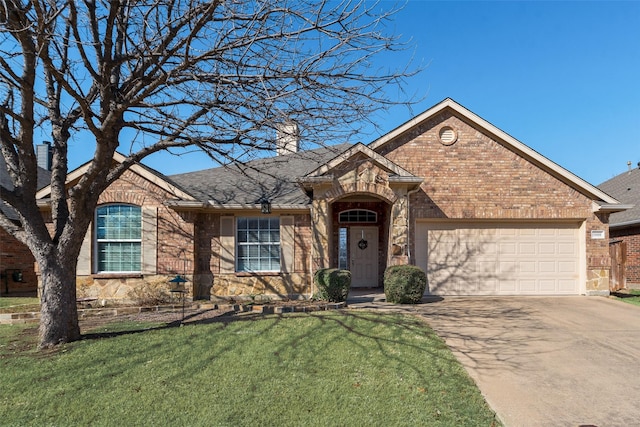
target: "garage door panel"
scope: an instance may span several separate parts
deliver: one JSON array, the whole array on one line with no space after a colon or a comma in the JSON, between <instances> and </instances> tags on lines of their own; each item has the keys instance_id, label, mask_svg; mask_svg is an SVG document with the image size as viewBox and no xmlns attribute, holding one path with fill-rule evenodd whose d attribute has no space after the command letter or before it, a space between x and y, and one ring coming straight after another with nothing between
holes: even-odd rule
<instances>
[{"instance_id":1,"label":"garage door panel","mask_svg":"<svg viewBox=\"0 0 640 427\"><path fill-rule=\"evenodd\" d=\"M558 271L561 273L578 273L577 267L577 263L576 262L568 261L559 261L558 264Z\"/></svg>"},{"instance_id":2,"label":"garage door panel","mask_svg":"<svg viewBox=\"0 0 640 427\"><path fill-rule=\"evenodd\" d=\"M573 280L564 279L560 279L559 281L558 279L558 288L559 292L564 293L570 293L574 291L575 287L574 283L576 282Z\"/></svg>"},{"instance_id":3,"label":"garage door panel","mask_svg":"<svg viewBox=\"0 0 640 427\"><path fill-rule=\"evenodd\" d=\"M526 242L524 243L519 243L518 246L518 254L523 255L535 255L537 251L536 250L536 243Z\"/></svg>"},{"instance_id":4,"label":"garage door panel","mask_svg":"<svg viewBox=\"0 0 640 427\"><path fill-rule=\"evenodd\" d=\"M537 290L536 287L536 281L534 280L520 280L519 282L520 286L519 287L519 291L522 293L526 293L535 294Z\"/></svg>"},{"instance_id":5,"label":"garage door panel","mask_svg":"<svg viewBox=\"0 0 640 427\"><path fill-rule=\"evenodd\" d=\"M520 226L484 225L472 224L468 226L442 223L437 225L420 223L417 247L422 247L423 261L418 260L418 265L426 267L430 293L443 295L538 294L577 294L579 290L579 256L578 223L574 226L528 225Z\"/></svg>"},{"instance_id":6,"label":"garage door panel","mask_svg":"<svg viewBox=\"0 0 640 427\"><path fill-rule=\"evenodd\" d=\"M559 243L558 244L558 249L557 249L559 254L572 254L576 253L576 244L571 242L561 242Z\"/></svg>"},{"instance_id":7,"label":"garage door panel","mask_svg":"<svg viewBox=\"0 0 640 427\"><path fill-rule=\"evenodd\" d=\"M547 242L545 243L539 243L538 246L538 251L540 255L554 255L556 252L556 243L554 242Z\"/></svg>"},{"instance_id":8,"label":"garage door panel","mask_svg":"<svg viewBox=\"0 0 640 427\"><path fill-rule=\"evenodd\" d=\"M556 273L556 265L555 261L539 261L539 272L542 274L552 274Z\"/></svg>"},{"instance_id":9,"label":"garage door panel","mask_svg":"<svg viewBox=\"0 0 640 427\"><path fill-rule=\"evenodd\" d=\"M536 273L537 271L537 263L534 261L522 261L520 262L519 263L519 273Z\"/></svg>"},{"instance_id":10,"label":"garage door panel","mask_svg":"<svg viewBox=\"0 0 640 427\"><path fill-rule=\"evenodd\" d=\"M516 282L516 280L512 279L507 279L505 280L500 280L499 283L499 293L505 293L510 294L514 293L517 289Z\"/></svg>"},{"instance_id":11,"label":"garage door panel","mask_svg":"<svg viewBox=\"0 0 640 427\"><path fill-rule=\"evenodd\" d=\"M545 293L556 293L556 280L554 279L542 279L538 281L539 285L540 292Z\"/></svg>"}]
</instances>

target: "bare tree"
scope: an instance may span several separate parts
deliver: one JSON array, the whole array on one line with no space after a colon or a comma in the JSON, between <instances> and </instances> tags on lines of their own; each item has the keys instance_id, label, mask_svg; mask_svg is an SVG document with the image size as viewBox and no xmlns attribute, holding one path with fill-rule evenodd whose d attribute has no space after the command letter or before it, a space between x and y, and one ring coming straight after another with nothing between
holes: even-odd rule
<instances>
[{"instance_id":1,"label":"bare tree","mask_svg":"<svg viewBox=\"0 0 640 427\"><path fill-rule=\"evenodd\" d=\"M210 1L188 0L68 0L0 0L0 146L14 187L0 188L3 200L15 209L21 224L17 225L0 215L0 225L30 248L42 272L40 348L79 339L75 282L77 257L101 192L133 164L158 151L196 147L222 163L249 157L261 150L273 148L273 129L286 119L299 123L306 144L315 145L346 137L377 110L396 102L385 95L390 84L401 88L408 71L403 67L386 69L374 66L377 55L404 47L397 37L386 33L385 24L397 10L382 11L387 6L365 1L307 0L216 0ZM37 162L34 147L38 134L52 141L51 207L52 226L49 230L36 201ZM76 183L67 181L70 141L92 154L85 174ZM121 165L111 162L116 148L127 157Z\"/></svg>"}]
</instances>

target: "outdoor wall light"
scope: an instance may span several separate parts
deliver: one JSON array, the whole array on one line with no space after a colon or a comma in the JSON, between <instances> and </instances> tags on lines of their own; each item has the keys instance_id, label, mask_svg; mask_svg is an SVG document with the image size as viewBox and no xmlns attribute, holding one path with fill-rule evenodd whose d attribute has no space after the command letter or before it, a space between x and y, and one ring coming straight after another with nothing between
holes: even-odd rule
<instances>
[{"instance_id":1,"label":"outdoor wall light","mask_svg":"<svg viewBox=\"0 0 640 427\"><path fill-rule=\"evenodd\" d=\"M261 208L261 213L264 214L270 214L271 212L271 204L269 200L265 198L263 198L260 200Z\"/></svg>"},{"instance_id":2,"label":"outdoor wall light","mask_svg":"<svg viewBox=\"0 0 640 427\"><path fill-rule=\"evenodd\" d=\"M5 269L4 272L0 273L0 278L3 278L5 283L5 294L9 294L9 273L11 273L11 278L13 282L18 283L23 283L23 272L19 269Z\"/></svg>"}]
</instances>

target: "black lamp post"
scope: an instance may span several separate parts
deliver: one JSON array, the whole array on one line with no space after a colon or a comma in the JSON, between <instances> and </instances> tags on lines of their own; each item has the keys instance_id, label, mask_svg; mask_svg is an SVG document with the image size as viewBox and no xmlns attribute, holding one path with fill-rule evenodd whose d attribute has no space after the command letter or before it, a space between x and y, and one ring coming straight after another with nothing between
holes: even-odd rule
<instances>
[{"instance_id":1,"label":"black lamp post","mask_svg":"<svg viewBox=\"0 0 640 427\"><path fill-rule=\"evenodd\" d=\"M176 275L173 279L169 280L170 286L170 292L175 293L180 293L182 300L182 315L181 324L183 323L185 315L185 296L186 290L184 284L188 281L184 277L180 275Z\"/></svg>"}]
</instances>

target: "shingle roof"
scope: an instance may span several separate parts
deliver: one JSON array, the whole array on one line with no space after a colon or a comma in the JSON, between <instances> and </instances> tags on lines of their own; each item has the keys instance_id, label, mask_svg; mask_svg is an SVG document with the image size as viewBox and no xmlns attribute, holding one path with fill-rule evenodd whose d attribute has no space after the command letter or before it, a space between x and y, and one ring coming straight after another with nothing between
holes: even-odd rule
<instances>
[{"instance_id":1,"label":"shingle roof","mask_svg":"<svg viewBox=\"0 0 640 427\"><path fill-rule=\"evenodd\" d=\"M265 196L272 205L307 205L309 201L303 190L298 186L297 179L336 157L350 147L349 143L342 144L251 161L243 164L234 164L200 171L168 176L168 178L183 188L201 202L212 202L222 205L256 205Z\"/></svg>"},{"instance_id":2,"label":"shingle roof","mask_svg":"<svg viewBox=\"0 0 640 427\"><path fill-rule=\"evenodd\" d=\"M5 188L9 189L13 189L13 184L8 172L4 157L0 154L0 185ZM37 182L37 188L40 189L46 186L50 183L51 172L45 169L38 167ZM0 199L0 209L10 220L18 220L18 217L13 208Z\"/></svg>"},{"instance_id":3,"label":"shingle roof","mask_svg":"<svg viewBox=\"0 0 640 427\"><path fill-rule=\"evenodd\" d=\"M610 226L614 227L636 222L640 223L640 168L634 168L610 179L597 186L598 188L625 204L635 205L634 207L625 211L611 214L610 219Z\"/></svg>"}]
</instances>

